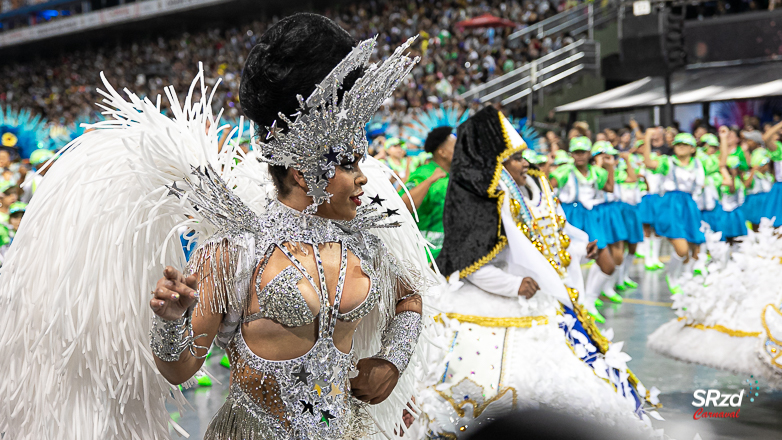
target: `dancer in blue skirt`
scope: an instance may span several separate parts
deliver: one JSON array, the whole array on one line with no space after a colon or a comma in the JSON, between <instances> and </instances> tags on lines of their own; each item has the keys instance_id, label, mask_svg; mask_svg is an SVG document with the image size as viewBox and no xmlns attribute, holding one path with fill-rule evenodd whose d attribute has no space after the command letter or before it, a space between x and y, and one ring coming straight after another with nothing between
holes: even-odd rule
<instances>
[{"instance_id":1,"label":"dancer in blue skirt","mask_svg":"<svg viewBox=\"0 0 782 440\"><path fill-rule=\"evenodd\" d=\"M716 135L708 133L700 137L700 149L696 152L696 157L701 163L705 165L705 172L704 189L701 195L696 201L701 212L703 221L707 223L712 231L721 231L722 227L720 223L721 219L720 210L716 209L719 204L719 200L720 196L719 191L723 179L719 168L720 146L720 142Z\"/></svg>"},{"instance_id":2,"label":"dancer in blue skirt","mask_svg":"<svg viewBox=\"0 0 782 440\"><path fill-rule=\"evenodd\" d=\"M745 199L745 186L742 180L739 176L740 159L735 156L730 156L724 159L725 166L721 166L720 169L723 179L720 188L720 203L716 209L720 212L721 218L720 223L722 235L722 240L732 244L736 238L747 235L746 218L741 208Z\"/></svg>"},{"instance_id":3,"label":"dancer in blue skirt","mask_svg":"<svg viewBox=\"0 0 782 440\"><path fill-rule=\"evenodd\" d=\"M602 195L604 202L594 207L603 235L604 243L610 254L617 269L621 267L624 261L624 248L628 237L628 233L623 216L619 185L617 180L616 161L619 152L607 141L596 141L593 146L591 151L594 163L609 172L613 172L615 181L612 191L599 191ZM621 303L623 298L615 292L615 286L619 281L619 270L615 270L610 280L601 293L612 302Z\"/></svg>"},{"instance_id":4,"label":"dancer in blue skirt","mask_svg":"<svg viewBox=\"0 0 782 440\"><path fill-rule=\"evenodd\" d=\"M599 220L599 214L595 207L605 202L605 197L601 191L612 192L614 187L614 173L609 163L607 169L591 164L591 142L588 137L581 136L572 138L568 147L574 163L562 164L551 173L551 186L558 189L559 199L567 219L573 226L586 232L590 241L596 240L599 248L597 263L590 269L585 288L585 306L598 322L603 323L605 319L596 308L595 301L608 284L615 270L615 264L607 246L606 237Z\"/></svg>"},{"instance_id":5,"label":"dancer in blue skirt","mask_svg":"<svg viewBox=\"0 0 782 440\"><path fill-rule=\"evenodd\" d=\"M685 264L698 259L699 245L705 242L704 234L700 230L701 214L695 200L700 197L704 187L705 173L703 166L699 160L695 158L697 144L695 138L689 133L680 133L676 135L672 144L674 156L662 156L655 159L651 157L650 140L653 133L648 129L643 150L645 166L657 174L663 176L661 187L664 193L658 208L655 229L656 233L669 239L674 249L667 267L667 279L672 293L679 293L678 280L682 273Z\"/></svg>"},{"instance_id":6,"label":"dancer in blue skirt","mask_svg":"<svg viewBox=\"0 0 782 440\"><path fill-rule=\"evenodd\" d=\"M643 227L638 215L638 206L641 201L641 192L639 184L638 173L642 159L627 152L620 153L615 175L615 186L621 208L621 217L624 221L627 232L627 237L625 241L627 249L623 251L623 262L617 269L618 273L615 288L618 291L637 288L638 284L629 277L629 270L631 266L639 244L643 242L644 238Z\"/></svg>"},{"instance_id":7,"label":"dancer in blue skirt","mask_svg":"<svg viewBox=\"0 0 782 440\"><path fill-rule=\"evenodd\" d=\"M782 121L769 130L764 135L764 141L772 164L774 179L774 183L766 199L763 216L770 219L774 217L774 227L778 227L782 226L782 142L780 142L780 131L782 131Z\"/></svg>"},{"instance_id":8,"label":"dancer in blue skirt","mask_svg":"<svg viewBox=\"0 0 782 440\"><path fill-rule=\"evenodd\" d=\"M642 225L644 235L643 256L646 270L659 270L665 266L659 260L662 238L656 234L654 226L657 216L657 208L661 200L661 184L662 176L654 173L645 166L642 161L642 166L639 173L643 181L640 188L642 197L638 207L638 217ZM637 145L636 149L642 151L646 143L646 139L637 140ZM654 150L650 153L652 159L658 159L658 153ZM651 129L651 132L657 132L656 128Z\"/></svg>"},{"instance_id":9,"label":"dancer in blue skirt","mask_svg":"<svg viewBox=\"0 0 782 440\"><path fill-rule=\"evenodd\" d=\"M753 230L757 231L760 221L766 214L764 211L768 197L774 183L774 177L772 173L772 164L767 150L763 149L758 149L753 154L751 160L751 168L749 172L745 174L744 179L747 195L742 209L747 220L752 224ZM761 154L754 154L759 151Z\"/></svg>"}]
</instances>

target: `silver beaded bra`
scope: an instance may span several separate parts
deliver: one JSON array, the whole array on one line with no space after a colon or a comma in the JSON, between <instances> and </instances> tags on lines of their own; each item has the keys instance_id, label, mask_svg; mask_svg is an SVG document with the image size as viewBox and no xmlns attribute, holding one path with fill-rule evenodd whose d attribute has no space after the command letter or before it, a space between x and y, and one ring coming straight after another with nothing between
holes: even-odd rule
<instances>
[{"instance_id":1,"label":"silver beaded bra","mask_svg":"<svg viewBox=\"0 0 782 440\"><path fill-rule=\"evenodd\" d=\"M338 439L363 437L371 428L360 411L361 403L350 397L349 373L356 367L352 352L342 353L334 344L333 334L344 287L348 250L342 243L340 269L334 303L330 305L318 247L312 248L318 269L320 309L318 315L318 339L307 353L294 359L282 361L269 361L253 353L245 342L241 329L233 336L227 347L231 363L231 383L228 399L212 421L204 438L216 440L241 439ZM315 320L295 283L306 273L295 258L285 249L286 256L294 263L294 271L283 270L260 293L265 299L259 299L263 310L244 319L245 323L253 319L270 318L284 325L304 325ZM357 319L375 307L377 295L370 290L370 295L355 311L361 309ZM307 274L309 281L314 282Z\"/></svg>"},{"instance_id":2,"label":"silver beaded bra","mask_svg":"<svg viewBox=\"0 0 782 440\"><path fill-rule=\"evenodd\" d=\"M364 404L351 396L348 376L355 366L354 354L341 352L334 344L332 337L337 320L358 321L378 306L381 317L392 318L401 281L399 267L380 239L367 229L396 225L387 221L388 215L379 213L376 205L359 206L356 218L348 222L333 221L296 211L275 200L271 201L263 215L256 215L228 190L216 174L195 169L200 183L187 182L195 191L186 193L188 198L219 230L196 250L188 266L190 273L205 267L212 271L211 281L214 300L200 306L225 315L215 341L228 352L231 363L231 384L228 398L209 426L205 439L214 440L243 439L339 439L364 437L370 430L370 423L361 408ZM298 327L318 321L318 337L314 345L306 354L291 360L279 361L265 360L251 351L242 335L241 323L266 318L288 327ZM343 292L349 251L359 259L361 269L370 279L369 294L361 304L347 313L339 313L339 307ZM334 304L329 303L323 266L318 246L324 243L339 243L341 259ZM250 285L253 272L258 268L262 271L270 256L278 248L292 263L261 288L259 271L254 287ZM317 269L315 276L310 275L286 247L285 243L311 245ZM320 307L317 315L312 314L297 285L303 277L319 293ZM251 289L257 294L259 311L252 314L248 313ZM173 186L172 193L182 196L185 192ZM203 185L215 187L208 191Z\"/></svg>"}]
</instances>

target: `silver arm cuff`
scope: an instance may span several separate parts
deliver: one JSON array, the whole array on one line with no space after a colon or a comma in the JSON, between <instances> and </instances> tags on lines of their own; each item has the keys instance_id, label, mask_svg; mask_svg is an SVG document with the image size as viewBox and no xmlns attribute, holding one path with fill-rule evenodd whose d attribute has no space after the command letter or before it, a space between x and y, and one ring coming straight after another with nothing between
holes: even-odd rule
<instances>
[{"instance_id":1,"label":"silver arm cuff","mask_svg":"<svg viewBox=\"0 0 782 440\"><path fill-rule=\"evenodd\" d=\"M173 321L166 320L157 315L153 316L152 326L150 330L150 346L154 354L161 360L165 362L175 362L179 360L182 353L189 349L192 356L200 359L196 352L194 348L207 348L198 346L194 342L195 339L206 335L193 336L193 332L191 318L191 313L189 310L185 315L178 319Z\"/></svg>"},{"instance_id":2,"label":"silver arm cuff","mask_svg":"<svg viewBox=\"0 0 782 440\"><path fill-rule=\"evenodd\" d=\"M387 360L396 366L400 375L404 372L416 347L421 331L421 314L411 311L403 311L393 318L384 332L381 339L381 350L373 357Z\"/></svg>"}]
</instances>

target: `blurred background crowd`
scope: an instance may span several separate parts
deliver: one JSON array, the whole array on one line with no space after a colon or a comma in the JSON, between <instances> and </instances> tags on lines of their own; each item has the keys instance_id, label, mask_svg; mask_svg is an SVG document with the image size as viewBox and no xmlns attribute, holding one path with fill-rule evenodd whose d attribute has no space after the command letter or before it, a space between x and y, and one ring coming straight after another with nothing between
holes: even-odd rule
<instances>
[{"instance_id":1,"label":"blurred background crowd","mask_svg":"<svg viewBox=\"0 0 782 440\"><path fill-rule=\"evenodd\" d=\"M579 4L573 0L509 2L494 0L475 2L452 1L432 2L389 0L346 5L320 11L351 32L358 40L377 36L381 40L375 58L382 59L410 36L420 35L412 51L422 59L405 85L398 88L393 99L385 107L385 112L403 114L412 108L420 108L455 99L463 92L572 42L573 36L562 34L554 38L506 41L507 34ZM215 107L224 107L228 117L239 117L238 90L244 58L267 27L276 21L276 17L267 22L255 21L231 28L215 28L175 37L136 41L128 45L73 52L56 57L26 62L4 63L0 69L0 103L14 107L31 109L51 121L67 125L78 119L93 116L98 95L92 90L100 83L99 73L103 71L114 86L130 88L138 93L154 96L163 93L163 88L171 84L180 92L187 89L201 60L208 78L222 77L223 82L214 101ZM513 26L472 29L459 27L458 22L487 13L513 22Z\"/></svg>"}]
</instances>

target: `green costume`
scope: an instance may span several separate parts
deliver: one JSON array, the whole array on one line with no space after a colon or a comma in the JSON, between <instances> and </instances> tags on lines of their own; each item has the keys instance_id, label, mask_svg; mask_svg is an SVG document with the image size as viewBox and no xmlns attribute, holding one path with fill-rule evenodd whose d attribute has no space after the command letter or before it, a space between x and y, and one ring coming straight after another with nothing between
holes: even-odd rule
<instances>
[{"instance_id":1,"label":"green costume","mask_svg":"<svg viewBox=\"0 0 782 440\"><path fill-rule=\"evenodd\" d=\"M418 227L424 238L434 246L432 250L432 255L435 259L439 254L443 244L444 235L443 224L443 214L446 192L449 180L448 172L445 177L438 180L432 184L421 204L417 209L419 219L418 223ZM408 190L413 189L430 177L439 166L433 161L417 168L410 176L406 184ZM400 195L405 192L400 191Z\"/></svg>"},{"instance_id":2,"label":"green costume","mask_svg":"<svg viewBox=\"0 0 782 440\"><path fill-rule=\"evenodd\" d=\"M739 161L738 169L741 171L748 171L749 167L747 162L746 157L743 151L740 147L737 147L729 156L737 157Z\"/></svg>"},{"instance_id":3,"label":"green costume","mask_svg":"<svg viewBox=\"0 0 782 440\"><path fill-rule=\"evenodd\" d=\"M682 164L676 156L661 156L657 158L658 166L653 172L658 174L667 175L669 174L674 166L687 170L692 170L696 162L691 159L687 165ZM698 158L706 176L719 172L719 167L718 160L714 160L707 156L704 161ZM694 160L697 157L693 157Z\"/></svg>"},{"instance_id":4,"label":"green costume","mask_svg":"<svg viewBox=\"0 0 782 440\"><path fill-rule=\"evenodd\" d=\"M719 153L715 153L710 155L702 151L698 151L695 156L701 163L703 167L706 176L716 175L720 175L719 164Z\"/></svg>"},{"instance_id":5,"label":"green costume","mask_svg":"<svg viewBox=\"0 0 782 440\"><path fill-rule=\"evenodd\" d=\"M0 247L10 244L12 240L11 236L11 232L9 228L8 227L4 225L0 225Z\"/></svg>"},{"instance_id":6,"label":"green costume","mask_svg":"<svg viewBox=\"0 0 782 440\"><path fill-rule=\"evenodd\" d=\"M767 158L770 159L769 151L766 148L760 147L752 151L750 161L751 159L751 166L759 166L762 161Z\"/></svg>"},{"instance_id":7,"label":"green costume","mask_svg":"<svg viewBox=\"0 0 782 440\"><path fill-rule=\"evenodd\" d=\"M619 160L615 169L614 170L614 177L615 183L619 184L623 190L631 190L637 188L638 184L637 181L630 183L626 183L628 176L628 164L623 160Z\"/></svg>"},{"instance_id":8,"label":"green costume","mask_svg":"<svg viewBox=\"0 0 782 440\"><path fill-rule=\"evenodd\" d=\"M596 182L596 190L602 190L607 182L608 178L608 173L605 169L591 165L588 165L588 175L585 176L579 172L574 164L561 165L551 173L551 177L556 180L559 189L562 190L569 180L571 175L575 175L578 180L584 184L594 182Z\"/></svg>"},{"instance_id":9,"label":"green costume","mask_svg":"<svg viewBox=\"0 0 782 440\"><path fill-rule=\"evenodd\" d=\"M776 143L777 147L775 151L768 150L768 155L771 161L775 162L779 162L782 161L782 142L778 141Z\"/></svg>"}]
</instances>

